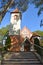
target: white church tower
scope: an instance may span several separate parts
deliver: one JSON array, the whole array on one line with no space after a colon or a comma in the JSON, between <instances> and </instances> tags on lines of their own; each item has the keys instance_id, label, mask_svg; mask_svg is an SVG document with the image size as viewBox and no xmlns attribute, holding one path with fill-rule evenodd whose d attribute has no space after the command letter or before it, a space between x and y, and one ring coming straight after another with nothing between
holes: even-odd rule
<instances>
[{"instance_id":1,"label":"white church tower","mask_svg":"<svg viewBox=\"0 0 43 65\"><path fill-rule=\"evenodd\" d=\"M13 12L11 12L10 24L10 28L9 35L19 35L20 34L21 24L21 13L17 7Z\"/></svg>"}]
</instances>

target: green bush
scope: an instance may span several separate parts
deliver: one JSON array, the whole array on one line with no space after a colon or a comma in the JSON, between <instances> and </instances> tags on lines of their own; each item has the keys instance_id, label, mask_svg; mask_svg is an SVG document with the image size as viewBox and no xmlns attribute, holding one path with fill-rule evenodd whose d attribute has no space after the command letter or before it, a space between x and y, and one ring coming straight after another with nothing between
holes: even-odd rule
<instances>
[{"instance_id":1,"label":"green bush","mask_svg":"<svg viewBox=\"0 0 43 65\"><path fill-rule=\"evenodd\" d=\"M35 50L37 50L37 53L41 55L41 49L38 46L40 46L40 41L37 38L34 39L34 44L37 44L34 46ZM37 45L37 46L36 46Z\"/></svg>"},{"instance_id":2,"label":"green bush","mask_svg":"<svg viewBox=\"0 0 43 65\"><path fill-rule=\"evenodd\" d=\"M7 49L11 47L11 41L10 36L7 36L7 37L4 49L7 50L9 50Z\"/></svg>"},{"instance_id":3,"label":"green bush","mask_svg":"<svg viewBox=\"0 0 43 65\"><path fill-rule=\"evenodd\" d=\"M0 49L1 52L4 52L8 50L9 47L10 49L11 45L11 41L10 36L7 35L7 37L6 42L4 48L3 45Z\"/></svg>"}]
</instances>

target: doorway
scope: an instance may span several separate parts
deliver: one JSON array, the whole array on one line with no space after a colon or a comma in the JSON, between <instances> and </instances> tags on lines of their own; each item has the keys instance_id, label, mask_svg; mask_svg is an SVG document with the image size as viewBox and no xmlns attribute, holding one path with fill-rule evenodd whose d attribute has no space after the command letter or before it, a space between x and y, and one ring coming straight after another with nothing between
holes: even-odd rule
<instances>
[{"instance_id":1,"label":"doorway","mask_svg":"<svg viewBox=\"0 0 43 65\"><path fill-rule=\"evenodd\" d=\"M24 43L24 51L28 52L29 50L30 52L30 43L31 45L30 40L26 39Z\"/></svg>"}]
</instances>

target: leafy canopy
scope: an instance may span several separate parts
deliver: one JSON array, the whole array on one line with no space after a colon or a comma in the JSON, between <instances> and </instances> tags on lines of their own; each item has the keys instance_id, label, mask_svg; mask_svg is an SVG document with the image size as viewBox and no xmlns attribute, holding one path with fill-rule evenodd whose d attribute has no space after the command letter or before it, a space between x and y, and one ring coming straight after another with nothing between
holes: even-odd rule
<instances>
[{"instance_id":1,"label":"leafy canopy","mask_svg":"<svg viewBox=\"0 0 43 65\"><path fill-rule=\"evenodd\" d=\"M27 10L28 6L29 0L0 0L0 23L8 10L9 12L9 9L16 8L16 7L23 12L25 12Z\"/></svg>"},{"instance_id":2,"label":"leafy canopy","mask_svg":"<svg viewBox=\"0 0 43 65\"><path fill-rule=\"evenodd\" d=\"M0 23L2 21L5 15L10 9L14 9L17 8L22 11L22 13L26 11L28 8L28 4L30 4L30 3L35 5L36 8L39 8L38 15L42 14L40 13L43 12L43 0L0 0Z\"/></svg>"},{"instance_id":3,"label":"leafy canopy","mask_svg":"<svg viewBox=\"0 0 43 65\"><path fill-rule=\"evenodd\" d=\"M32 0L31 3L35 4L36 8L39 8L38 15L40 15L43 10L43 0Z\"/></svg>"}]
</instances>

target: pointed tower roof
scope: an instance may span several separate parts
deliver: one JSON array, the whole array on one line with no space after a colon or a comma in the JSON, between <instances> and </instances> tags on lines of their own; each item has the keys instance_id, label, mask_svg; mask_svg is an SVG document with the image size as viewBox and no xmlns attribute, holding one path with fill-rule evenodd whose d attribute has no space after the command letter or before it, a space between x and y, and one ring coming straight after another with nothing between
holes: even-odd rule
<instances>
[{"instance_id":1,"label":"pointed tower roof","mask_svg":"<svg viewBox=\"0 0 43 65\"><path fill-rule=\"evenodd\" d=\"M20 35L25 38L26 37L30 39L33 34L32 33L26 26L21 30Z\"/></svg>"},{"instance_id":2,"label":"pointed tower roof","mask_svg":"<svg viewBox=\"0 0 43 65\"><path fill-rule=\"evenodd\" d=\"M17 7L16 10L15 8L13 12L10 13L20 13L20 11Z\"/></svg>"}]
</instances>

